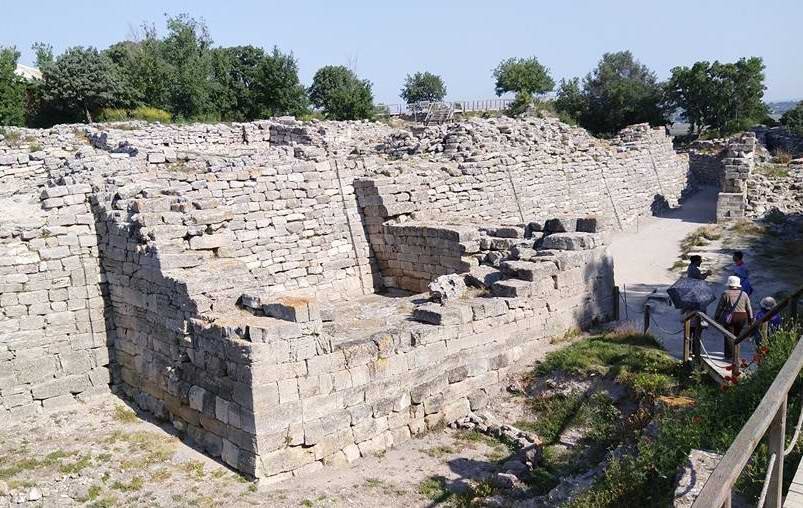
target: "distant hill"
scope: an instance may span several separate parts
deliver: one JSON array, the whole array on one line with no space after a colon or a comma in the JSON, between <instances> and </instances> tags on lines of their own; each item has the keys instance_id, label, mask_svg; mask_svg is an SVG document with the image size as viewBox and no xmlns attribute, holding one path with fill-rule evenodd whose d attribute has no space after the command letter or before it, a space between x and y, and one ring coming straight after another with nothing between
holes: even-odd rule
<instances>
[{"instance_id":1,"label":"distant hill","mask_svg":"<svg viewBox=\"0 0 803 508\"><path fill-rule=\"evenodd\" d=\"M780 116L787 111L794 108L802 99L796 99L794 100L771 102L766 103L772 115L776 115Z\"/></svg>"}]
</instances>

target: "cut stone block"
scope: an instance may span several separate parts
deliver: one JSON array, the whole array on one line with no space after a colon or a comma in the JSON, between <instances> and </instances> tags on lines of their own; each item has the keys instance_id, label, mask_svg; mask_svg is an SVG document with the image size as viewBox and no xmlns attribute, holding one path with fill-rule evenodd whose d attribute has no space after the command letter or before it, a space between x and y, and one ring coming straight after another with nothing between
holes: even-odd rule
<instances>
[{"instance_id":1,"label":"cut stone block","mask_svg":"<svg viewBox=\"0 0 803 508\"><path fill-rule=\"evenodd\" d=\"M553 263L549 262L508 261L507 261L501 263L501 268L503 272L515 278L527 281L537 281L546 277L550 277L558 272L557 266Z\"/></svg>"},{"instance_id":2,"label":"cut stone block","mask_svg":"<svg viewBox=\"0 0 803 508\"><path fill-rule=\"evenodd\" d=\"M415 320L436 325L457 325L467 323L472 320L472 312L471 307L462 305L443 306L435 303L428 303L416 307L413 314Z\"/></svg>"},{"instance_id":3,"label":"cut stone block","mask_svg":"<svg viewBox=\"0 0 803 508\"><path fill-rule=\"evenodd\" d=\"M465 281L469 286L482 289L488 289L497 281L502 280L503 276L502 272L488 265L479 265L472 268L465 276Z\"/></svg>"},{"instance_id":4,"label":"cut stone block","mask_svg":"<svg viewBox=\"0 0 803 508\"><path fill-rule=\"evenodd\" d=\"M467 288L463 275L453 274L447 274L439 277L432 282L428 286L432 299L442 305L447 305L457 300L465 294Z\"/></svg>"},{"instance_id":5,"label":"cut stone block","mask_svg":"<svg viewBox=\"0 0 803 508\"><path fill-rule=\"evenodd\" d=\"M589 250L599 246L603 245L602 239L598 235L590 233L573 233L557 233L546 236L543 240L543 249L568 250Z\"/></svg>"}]
</instances>

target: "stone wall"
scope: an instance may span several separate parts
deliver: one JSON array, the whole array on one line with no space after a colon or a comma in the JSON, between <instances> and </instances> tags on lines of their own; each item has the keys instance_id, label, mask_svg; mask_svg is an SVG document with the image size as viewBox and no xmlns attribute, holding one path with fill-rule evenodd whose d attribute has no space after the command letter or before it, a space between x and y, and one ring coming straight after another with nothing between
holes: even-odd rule
<instances>
[{"instance_id":1,"label":"stone wall","mask_svg":"<svg viewBox=\"0 0 803 508\"><path fill-rule=\"evenodd\" d=\"M610 317L612 272L596 228L625 229L640 215L680 199L688 176L687 159L674 153L665 134L643 125L628 128L612 141L603 141L551 119L481 120L409 132L363 122L299 122L285 119L245 124L176 127L133 123L125 126L59 126L45 131L19 129L12 144L0 139L0 243L8 254L0 263L0 416L22 417L112 388L154 414L171 421L187 440L248 475L281 477L374 452L479 405L497 388L514 361L535 354L545 338ZM421 297L403 293L392 299L375 293L387 289L421 292L438 275L461 273L481 286L448 309L414 308ZM371 319L360 313L372 309L380 318Z\"/></svg>"},{"instance_id":2,"label":"stone wall","mask_svg":"<svg viewBox=\"0 0 803 508\"><path fill-rule=\"evenodd\" d=\"M803 156L803 137L793 134L783 127L767 127L761 126L751 130L756 134L758 141L768 149L773 152L782 151L794 157Z\"/></svg>"},{"instance_id":3,"label":"stone wall","mask_svg":"<svg viewBox=\"0 0 803 508\"><path fill-rule=\"evenodd\" d=\"M735 138L731 139L727 147L725 156L722 161L723 166L716 212L717 222L725 222L740 219L746 217L747 195L747 182L751 175L755 164L756 138L754 133L745 133Z\"/></svg>"}]
</instances>

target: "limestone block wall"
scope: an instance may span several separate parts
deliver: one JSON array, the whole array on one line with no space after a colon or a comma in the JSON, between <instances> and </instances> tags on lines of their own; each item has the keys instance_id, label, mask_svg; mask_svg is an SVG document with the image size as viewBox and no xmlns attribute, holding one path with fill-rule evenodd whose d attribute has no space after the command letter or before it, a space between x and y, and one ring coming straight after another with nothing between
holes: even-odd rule
<instances>
[{"instance_id":1,"label":"limestone block wall","mask_svg":"<svg viewBox=\"0 0 803 508\"><path fill-rule=\"evenodd\" d=\"M718 222L723 222L740 219L745 217L747 201L747 183L755 164L756 136L752 132L743 134L731 140L728 145L725 156L722 161L723 169L720 185L720 191L718 198L716 215Z\"/></svg>"},{"instance_id":2,"label":"limestone block wall","mask_svg":"<svg viewBox=\"0 0 803 508\"><path fill-rule=\"evenodd\" d=\"M561 253L558 264L561 268L549 285L539 284L540 294L514 298L488 297L469 298L458 302L460 321L445 325L433 325L406 321L363 338L342 341L325 333L309 336L299 329L280 332L294 341L304 338L316 340L317 348L306 348L306 359L293 354L296 348L291 341L277 358L284 360L263 374L270 385L269 393L278 393L278 405L265 413L267 434L258 434L260 475L276 480L299 474L309 474L329 463L343 463L383 451L443 422L452 421L484 406L518 362L532 357L548 337L560 334L573 327L587 327L592 321L609 319L612 309L613 269L604 247L590 251ZM333 348L319 346L332 340Z\"/></svg>"},{"instance_id":3,"label":"limestone block wall","mask_svg":"<svg viewBox=\"0 0 803 508\"><path fill-rule=\"evenodd\" d=\"M63 407L109 388L110 342L108 332L111 326L106 316L101 274L98 263L97 233L88 201L92 188L67 177L49 182L40 195L0 199L0 249L4 253L0 258L0 421L33 415L45 409Z\"/></svg>"}]
</instances>

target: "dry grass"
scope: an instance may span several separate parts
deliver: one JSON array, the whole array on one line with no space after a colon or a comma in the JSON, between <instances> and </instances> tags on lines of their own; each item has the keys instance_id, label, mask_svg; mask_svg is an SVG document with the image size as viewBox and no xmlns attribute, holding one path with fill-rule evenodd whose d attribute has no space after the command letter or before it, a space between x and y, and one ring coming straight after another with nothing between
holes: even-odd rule
<instances>
[{"instance_id":1,"label":"dry grass","mask_svg":"<svg viewBox=\"0 0 803 508\"><path fill-rule=\"evenodd\" d=\"M768 178L783 178L789 176L789 170L787 164L781 164L765 163L756 165L755 169L755 173L762 175Z\"/></svg>"},{"instance_id":2,"label":"dry grass","mask_svg":"<svg viewBox=\"0 0 803 508\"><path fill-rule=\"evenodd\" d=\"M687 259L690 253L700 247L707 245L712 241L719 240L722 235L721 227L714 225L709 225L698 228L690 233L682 240L680 245L681 249L681 259Z\"/></svg>"}]
</instances>

